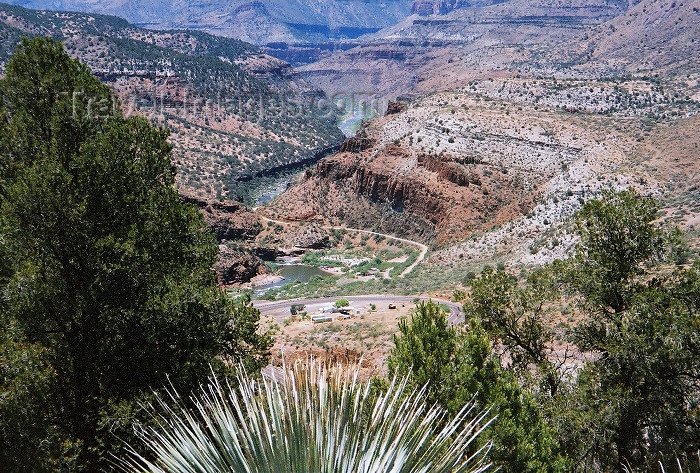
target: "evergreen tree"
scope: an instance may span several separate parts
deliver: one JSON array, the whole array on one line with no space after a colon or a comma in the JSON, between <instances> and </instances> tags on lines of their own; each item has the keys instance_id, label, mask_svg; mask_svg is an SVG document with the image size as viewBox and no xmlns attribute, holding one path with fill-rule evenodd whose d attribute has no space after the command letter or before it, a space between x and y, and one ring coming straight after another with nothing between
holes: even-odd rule
<instances>
[{"instance_id":1,"label":"evergreen tree","mask_svg":"<svg viewBox=\"0 0 700 473\"><path fill-rule=\"evenodd\" d=\"M657 461L696 452L700 446L700 392L698 386L700 363L698 312L700 305L700 263L686 269L679 268L671 274L664 268L679 254L680 234L677 230L667 230L657 222L658 204L652 198L642 197L632 190L619 192L606 191L600 199L590 200L576 217L575 223L580 239L572 257L533 273L523 285L504 272L487 270L472 282L472 291L465 307L467 314L482 321L492 342L505 349L510 366L523 382L534 378L537 383L529 383L547 417L556 427L562 449L574 462L574 469L612 470L647 469ZM562 296L574 301L583 319L571 329L570 338L589 359L573 378L565 376L561 370L566 359L558 361L554 353L552 332L546 326L546 319Z\"/></svg>"},{"instance_id":2,"label":"evergreen tree","mask_svg":"<svg viewBox=\"0 0 700 473\"><path fill-rule=\"evenodd\" d=\"M418 387L425 385L427 402L440 405L453 415L474 398L479 407L490 410L497 418L488 429L488 436L492 437L494 443L490 455L491 460L503 470L509 472L562 472L568 467L568 461L560 455L555 432L549 428L534 397L520 387L513 373L503 368L499 359L492 351L491 343L480 321L474 317L469 318L465 326L459 327L450 326L445 315L437 303L419 303L410 321L404 320L399 325L401 335L394 338L395 347L391 351L388 359L389 375L408 376L411 383Z\"/></svg>"},{"instance_id":3,"label":"evergreen tree","mask_svg":"<svg viewBox=\"0 0 700 473\"><path fill-rule=\"evenodd\" d=\"M155 128L143 118L123 118L110 90L89 73L86 67L68 56L60 44L46 38L24 39L7 65L5 77L0 82L0 265L3 331L11 327L17 332L13 340L5 339L2 388L15 395L21 373L14 366L12 351L27 349L37 373L46 373L39 396L37 417L47 427L36 432L33 442L53 444L45 452L49 460L24 466L17 471L43 471L35 465L49 464L59 451L58 467L73 471L97 471L117 441L113 431L126 430L142 396L171 382L183 392L193 389L214 370L222 373L227 362L242 362L252 371L266 364L270 338L257 333L258 312L248 305L235 306L217 286L211 267L217 254L214 238L195 207L182 203L174 187L174 176L166 130ZM0 439L2 453L17 440L4 425ZM0 398L0 410L6 407L4 398Z\"/></svg>"},{"instance_id":4,"label":"evergreen tree","mask_svg":"<svg viewBox=\"0 0 700 473\"><path fill-rule=\"evenodd\" d=\"M574 329L574 339L581 350L595 354L596 358L587 364L578 378L573 395L584 418L578 421L582 429L569 444L580 444L586 463L620 471L631 468L646 468L665 455L673 457L700 449L700 350L697 285L699 265L668 274L663 265L672 261L679 245L679 231L665 229L657 222L658 204L652 198L640 196L633 190L618 192L607 191L601 198L588 202L575 219L580 240L573 258L556 265L568 292L579 300L579 307L587 318Z\"/></svg>"}]
</instances>

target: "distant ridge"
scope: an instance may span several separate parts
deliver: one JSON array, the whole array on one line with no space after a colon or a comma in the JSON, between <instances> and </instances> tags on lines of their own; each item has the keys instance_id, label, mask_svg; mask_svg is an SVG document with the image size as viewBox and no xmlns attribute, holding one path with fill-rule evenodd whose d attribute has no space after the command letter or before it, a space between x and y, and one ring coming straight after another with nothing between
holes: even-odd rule
<instances>
[{"instance_id":1,"label":"distant ridge","mask_svg":"<svg viewBox=\"0 0 700 473\"><path fill-rule=\"evenodd\" d=\"M244 40L259 45L277 41L293 42L304 41L321 41L330 39L353 38L395 24L409 14L414 0L224 0L201 2L192 2L185 0L151 0L147 1L131 0L10 0L9 3L35 9L90 12L119 16L139 26L156 29L193 29Z\"/></svg>"},{"instance_id":2,"label":"distant ridge","mask_svg":"<svg viewBox=\"0 0 700 473\"><path fill-rule=\"evenodd\" d=\"M92 72L114 89L125 112L145 115L170 129L178 175L178 186L190 193L212 198L248 199L249 184L240 184L273 170L289 168L314 159L322 150L339 144L343 137L332 115L312 112L311 107L298 107L285 115L265 100L286 97L301 99L324 96L322 92L295 76L289 65L265 54L256 46L234 39L215 36L203 32L147 30L137 27L120 18L103 15L32 10L0 3L0 65L6 62L21 36L50 36L62 41L68 53L86 63Z\"/></svg>"}]
</instances>

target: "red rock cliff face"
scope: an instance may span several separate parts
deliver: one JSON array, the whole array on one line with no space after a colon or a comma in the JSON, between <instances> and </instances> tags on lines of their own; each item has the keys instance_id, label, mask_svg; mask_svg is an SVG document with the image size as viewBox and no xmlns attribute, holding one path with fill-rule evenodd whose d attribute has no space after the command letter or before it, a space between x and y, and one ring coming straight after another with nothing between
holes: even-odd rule
<instances>
[{"instance_id":1,"label":"red rock cliff face","mask_svg":"<svg viewBox=\"0 0 700 473\"><path fill-rule=\"evenodd\" d=\"M414 213L434 224L439 221L444 209L444 204L438 196L422 182L413 178L396 175L391 168L374 165L370 163L361 163L347 155L340 154L320 161L317 165L316 170L317 177L321 180L320 186L328 186L332 182L344 187L356 195L364 197L375 203L389 203L393 209Z\"/></svg>"},{"instance_id":2,"label":"red rock cliff face","mask_svg":"<svg viewBox=\"0 0 700 473\"><path fill-rule=\"evenodd\" d=\"M181 199L185 202L196 205L202 213L207 224L214 232L219 243L227 241L252 242L262 229L262 225L258 217L243 205L237 202L222 202L203 199L190 195L181 195ZM219 244L219 252L213 268L218 274L220 284L225 286L248 282L254 277L267 271L262 259L253 252L252 248L231 248L224 244Z\"/></svg>"},{"instance_id":3,"label":"red rock cliff face","mask_svg":"<svg viewBox=\"0 0 700 473\"><path fill-rule=\"evenodd\" d=\"M190 195L181 195L183 201L194 204L200 208L208 225L212 228L219 242L226 240L252 240L259 234L262 229L262 224L257 216L243 205L237 202L222 202L211 200L202 199L198 197Z\"/></svg>"},{"instance_id":4,"label":"red rock cliff face","mask_svg":"<svg viewBox=\"0 0 700 473\"><path fill-rule=\"evenodd\" d=\"M281 219L301 219L300 215L313 215L313 219L335 225L369 229L422 241L442 244L463 238L475 230L502 223L516 215L520 215L532 207L535 193L525 193L512 175L494 171L477 156L428 155L415 153L398 145L389 144L358 153L350 152L340 153L320 161L313 172L308 173L300 184L278 198L274 204L274 210Z\"/></svg>"},{"instance_id":5,"label":"red rock cliff face","mask_svg":"<svg viewBox=\"0 0 700 473\"><path fill-rule=\"evenodd\" d=\"M248 282L254 277L261 274L265 274L267 270L263 262L260 258L248 251L230 248L225 245L219 245L219 254L216 262L214 268L218 275L220 284L227 286Z\"/></svg>"},{"instance_id":6,"label":"red rock cliff face","mask_svg":"<svg viewBox=\"0 0 700 473\"><path fill-rule=\"evenodd\" d=\"M375 141L369 138L357 137L350 137L342 143L339 152L352 152L357 153L368 149L375 145Z\"/></svg>"},{"instance_id":7,"label":"red rock cliff face","mask_svg":"<svg viewBox=\"0 0 700 473\"><path fill-rule=\"evenodd\" d=\"M479 185L480 181L477 175L473 174L468 171L461 165L449 159L426 156L420 156L418 159L419 164L423 166L428 170L437 173L440 178L447 180L459 186L466 187L471 183ZM476 159L468 163L471 164L477 164Z\"/></svg>"},{"instance_id":8,"label":"red rock cliff face","mask_svg":"<svg viewBox=\"0 0 700 473\"><path fill-rule=\"evenodd\" d=\"M346 159L340 154L322 160L317 163L316 170L316 174L321 178L332 180L340 180L350 178L355 172L358 166L357 162Z\"/></svg>"},{"instance_id":9,"label":"red rock cliff face","mask_svg":"<svg viewBox=\"0 0 700 473\"><path fill-rule=\"evenodd\" d=\"M368 167L361 167L356 170L353 180L353 189L356 194L363 196L375 202L386 202L391 204L392 208L417 214L434 224L439 222L444 211L443 202L422 183L412 179L405 179Z\"/></svg>"}]
</instances>

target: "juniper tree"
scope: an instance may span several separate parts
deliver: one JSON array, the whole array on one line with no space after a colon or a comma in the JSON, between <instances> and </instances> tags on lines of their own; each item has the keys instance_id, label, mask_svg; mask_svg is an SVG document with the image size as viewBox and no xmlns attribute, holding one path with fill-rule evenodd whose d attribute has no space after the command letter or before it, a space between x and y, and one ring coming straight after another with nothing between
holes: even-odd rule
<instances>
[{"instance_id":1,"label":"juniper tree","mask_svg":"<svg viewBox=\"0 0 700 473\"><path fill-rule=\"evenodd\" d=\"M104 462L105 453L117 443L113 430L127 431L141 395L171 383L186 393L214 371L223 372L226 360L240 362L253 371L266 363L270 337L256 333L259 313L250 306L235 306L217 286L211 267L218 251L213 236L195 206L182 203L175 189L168 132L139 117L123 117L113 93L77 61L68 57L61 44L47 38L23 39L7 66L0 88L0 290L2 297L2 330L12 327L14 335L3 340L1 388L17 395L13 363L22 357L10 356L7 347L30 347L37 373L45 373L42 393L30 393L41 410L35 417L47 427L26 432L50 431L42 438L31 438L37 444L52 442L46 458L22 466L21 471L64 468L79 471L96 471ZM0 456L17 454L6 450L16 432L0 429ZM0 411L7 397L0 397Z\"/></svg>"}]
</instances>

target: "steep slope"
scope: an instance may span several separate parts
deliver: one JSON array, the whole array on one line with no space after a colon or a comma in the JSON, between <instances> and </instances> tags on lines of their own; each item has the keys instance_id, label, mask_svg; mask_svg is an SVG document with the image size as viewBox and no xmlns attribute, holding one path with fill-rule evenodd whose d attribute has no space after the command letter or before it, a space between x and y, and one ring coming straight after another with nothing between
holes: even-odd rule
<instances>
[{"instance_id":1,"label":"steep slope","mask_svg":"<svg viewBox=\"0 0 700 473\"><path fill-rule=\"evenodd\" d=\"M453 89L475 80L487 78L555 76L565 78L623 77L631 74L646 75L663 73L696 74L700 65L700 48L696 42L700 34L700 4L696 1L679 2L656 0L625 2L606 0L566 2L549 2L524 0L494 1L485 0L477 2L416 1L415 14L394 26L367 37L362 45L299 68L302 75L331 94L360 90L390 98Z\"/></svg>"},{"instance_id":2,"label":"steep slope","mask_svg":"<svg viewBox=\"0 0 700 473\"><path fill-rule=\"evenodd\" d=\"M76 13L62 13L31 10L0 4L0 22L4 38L1 61L6 60L20 35L48 35L62 40L68 52L83 61L99 77L113 87L125 112L146 115L170 128L178 172L178 184L189 192L212 198L246 198L242 183L263 173L314 160L323 150L338 143L343 136L335 126L333 114L315 112L313 102L323 98L322 93L295 77L287 64L263 54L254 46L235 40L200 33L144 30L115 17ZM77 95L76 100L91 100Z\"/></svg>"},{"instance_id":3,"label":"steep slope","mask_svg":"<svg viewBox=\"0 0 700 473\"><path fill-rule=\"evenodd\" d=\"M452 9L448 13L427 16L413 15L393 27L387 28L368 38L363 45L300 68L300 72L313 83L317 84L330 94L352 90L371 91L388 97L450 89L463 85L476 78L523 75L552 75L572 65L587 62L588 52L582 39L595 25L611 19L625 11L623 3L609 0L558 3L524 0L468 2L468 6Z\"/></svg>"},{"instance_id":4,"label":"steep slope","mask_svg":"<svg viewBox=\"0 0 700 473\"><path fill-rule=\"evenodd\" d=\"M321 41L330 39L353 38L394 24L409 14L413 0L221 0L202 2L194 2L183 0L154 0L145 2L137 0L11 0L10 3L31 8L70 11L79 11L120 16L137 25L155 29L181 28L204 31L223 36L241 39L259 45L277 41L295 42L302 41Z\"/></svg>"},{"instance_id":5,"label":"steep slope","mask_svg":"<svg viewBox=\"0 0 700 473\"><path fill-rule=\"evenodd\" d=\"M591 59L589 68L595 70L658 74L700 72L700 1L684 1L642 0L623 14L598 27L588 43Z\"/></svg>"},{"instance_id":6,"label":"steep slope","mask_svg":"<svg viewBox=\"0 0 700 473\"><path fill-rule=\"evenodd\" d=\"M451 92L434 93L403 107L391 106L392 113L369 123L341 147L341 152L319 162L313 172L307 172L301 182L279 198L266 210L279 219L345 224L434 242L445 248L433 256L433 262L459 261L460 254L473 260L492 260L498 256L517 263L534 263L561 255L571 238L566 232L566 220L588 199L605 188L633 186L645 192L653 192L669 205L669 216L688 227L700 212L692 202L697 189L681 184L697 181L697 138L691 131L700 124L700 100L679 100L658 90L653 82L634 80L614 83L590 80L560 81L545 78L525 82L515 79L480 83ZM544 247L541 242L553 240L563 242L559 248Z\"/></svg>"}]
</instances>

